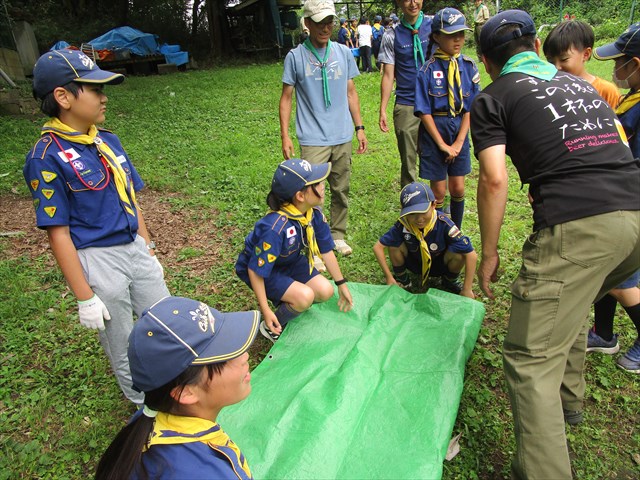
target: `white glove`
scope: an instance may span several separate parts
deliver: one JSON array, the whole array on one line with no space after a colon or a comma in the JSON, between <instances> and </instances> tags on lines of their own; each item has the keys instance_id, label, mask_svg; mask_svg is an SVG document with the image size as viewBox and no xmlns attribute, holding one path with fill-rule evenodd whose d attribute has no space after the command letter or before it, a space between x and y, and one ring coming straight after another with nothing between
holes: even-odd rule
<instances>
[{"instance_id":1,"label":"white glove","mask_svg":"<svg viewBox=\"0 0 640 480\"><path fill-rule=\"evenodd\" d=\"M92 298L84 301L78 301L79 319L82 326L91 329L105 330L104 320L110 320L111 318L109 313L105 305L99 297L95 293Z\"/></svg>"}]
</instances>

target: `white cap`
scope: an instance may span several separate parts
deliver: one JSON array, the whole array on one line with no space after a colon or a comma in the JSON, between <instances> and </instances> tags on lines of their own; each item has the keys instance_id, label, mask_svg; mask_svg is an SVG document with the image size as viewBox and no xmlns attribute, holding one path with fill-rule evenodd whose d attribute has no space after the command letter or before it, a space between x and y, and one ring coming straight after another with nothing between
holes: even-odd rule
<instances>
[{"instance_id":1,"label":"white cap","mask_svg":"<svg viewBox=\"0 0 640 480\"><path fill-rule=\"evenodd\" d=\"M319 22L330 16L336 17L336 14L334 4L332 0L308 0L304 3L303 12L303 18L310 18L315 22Z\"/></svg>"}]
</instances>

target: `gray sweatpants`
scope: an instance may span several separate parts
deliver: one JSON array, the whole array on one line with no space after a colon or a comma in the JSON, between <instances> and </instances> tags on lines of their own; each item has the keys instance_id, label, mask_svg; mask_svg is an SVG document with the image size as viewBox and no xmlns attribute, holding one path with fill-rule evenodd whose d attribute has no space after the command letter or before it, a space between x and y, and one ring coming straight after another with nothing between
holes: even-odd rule
<instances>
[{"instance_id":1,"label":"gray sweatpants","mask_svg":"<svg viewBox=\"0 0 640 480\"><path fill-rule=\"evenodd\" d=\"M144 238L138 235L135 241L128 244L108 247L89 247L78 251L85 277L92 289L105 304L112 319L105 322L105 330L99 333L100 341L108 357L121 389L127 398L138 405L144 403L144 394L133 390L127 354L128 338L133 326L133 315L140 317L143 311L161 299L170 295L165 283L161 267L148 252Z\"/></svg>"}]
</instances>

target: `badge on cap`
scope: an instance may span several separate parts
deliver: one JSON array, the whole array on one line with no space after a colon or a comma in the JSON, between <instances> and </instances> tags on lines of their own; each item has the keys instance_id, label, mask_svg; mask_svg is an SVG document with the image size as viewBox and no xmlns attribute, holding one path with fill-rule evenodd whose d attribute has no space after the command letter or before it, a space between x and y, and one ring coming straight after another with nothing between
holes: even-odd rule
<instances>
[{"instance_id":1,"label":"badge on cap","mask_svg":"<svg viewBox=\"0 0 640 480\"><path fill-rule=\"evenodd\" d=\"M215 333L214 323L214 319L207 305L201 302L198 306L194 311L190 311L191 319L197 323L199 327L202 332L206 333L210 325L211 328L211 332Z\"/></svg>"}]
</instances>

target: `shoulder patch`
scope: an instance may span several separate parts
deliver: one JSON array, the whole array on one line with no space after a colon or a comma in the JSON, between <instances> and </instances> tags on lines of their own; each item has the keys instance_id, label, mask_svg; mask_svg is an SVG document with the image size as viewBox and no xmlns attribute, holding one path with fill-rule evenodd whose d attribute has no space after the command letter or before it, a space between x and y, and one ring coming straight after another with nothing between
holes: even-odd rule
<instances>
[{"instance_id":1,"label":"shoulder patch","mask_svg":"<svg viewBox=\"0 0 640 480\"><path fill-rule=\"evenodd\" d=\"M271 229L279 234L281 233L283 229L287 222L287 217L284 215L280 214L277 219L273 222Z\"/></svg>"},{"instance_id":2,"label":"shoulder patch","mask_svg":"<svg viewBox=\"0 0 640 480\"><path fill-rule=\"evenodd\" d=\"M472 82L476 84L480 83L480 74L476 69L476 71L473 77L472 78Z\"/></svg>"},{"instance_id":3,"label":"shoulder patch","mask_svg":"<svg viewBox=\"0 0 640 480\"><path fill-rule=\"evenodd\" d=\"M52 142L51 138L48 136L42 136L36 143L29 154L29 158L36 159L42 159L45 157L47 149L48 149Z\"/></svg>"}]
</instances>

